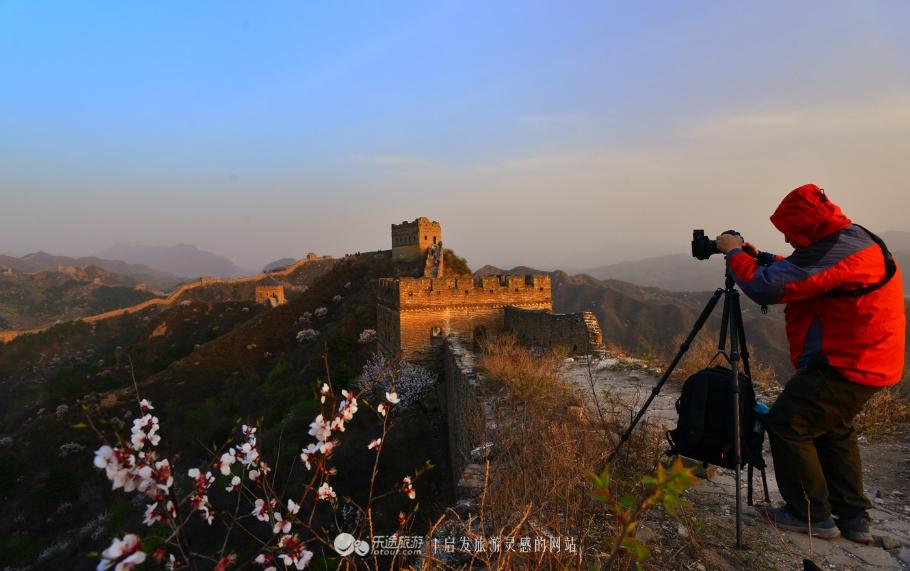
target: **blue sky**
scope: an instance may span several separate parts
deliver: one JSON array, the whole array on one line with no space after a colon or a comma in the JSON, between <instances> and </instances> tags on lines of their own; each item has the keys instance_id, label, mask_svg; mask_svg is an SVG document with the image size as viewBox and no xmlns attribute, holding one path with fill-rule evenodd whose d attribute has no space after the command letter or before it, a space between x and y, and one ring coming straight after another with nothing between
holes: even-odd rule
<instances>
[{"instance_id":1,"label":"blue sky","mask_svg":"<svg viewBox=\"0 0 910 571\"><path fill-rule=\"evenodd\" d=\"M388 223L425 215L443 222L445 241L474 263L583 267L644 255L685 250L691 227L741 227L766 243L782 244L766 220L781 196L792 187L815 180L858 219L880 229L908 229L910 165L910 5L902 2L642 2L428 2L424 3L196 2L0 2L0 253L38 250L87 255L114 243L169 244L185 241L226 255L251 269L277 257L388 248Z\"/></svg>"}]
</instances>

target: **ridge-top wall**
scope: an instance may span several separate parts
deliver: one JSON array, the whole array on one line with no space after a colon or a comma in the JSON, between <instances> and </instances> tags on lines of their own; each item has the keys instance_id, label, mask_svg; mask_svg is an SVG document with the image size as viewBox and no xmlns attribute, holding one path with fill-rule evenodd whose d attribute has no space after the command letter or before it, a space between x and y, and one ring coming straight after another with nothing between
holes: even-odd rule
<instances>
[{"instance_id":1,"label":"ridge-top wall","mask_svg":"<svg viewBox=\"0 0 910 571\"><path fill-rule=\"evenodd\" d=\"M305 264L313 262L332 261L331 256L318 256L311 253L305 258L301 259L282 269L234 278L222 278L202 277L196 280L181 285L166 297L162 298L152 298L134 305L80 318L73 321L96 322L138 312L153 306L165 306L172 305L185 293L195 289L213 285L233 285L246 284L269 278L288 276ZM0 331L0 343L10 342L20 335L40 333L54 326L52 324L42 327L19 331Z\"/></svg>"},{"instance_id":2,"label":"ridge-top wall","mask_svg":"<svg viewBox=\"0 0 910 571\"><path fill-rule=\"evenodd\" d=\"M504 329L513 332L521 344L549 348L564 347L572 354L588 354L604 351L603 335L596 316L589 311L567 314L557 314L544 310L530 310L511 306L504 309Z\"/></svg>"},{"instance_id":3,"label":"ridge-top wall","mask_svg":"<svg viewBox=\"0 0 910 571\"><path fill-rule=\"evenodd\" d=\"M509 306L540 310L550 310L552 306L551 278L547 275L513 276L474 278L470 276L435 278L385 278L377 281L377 339L381 350L390 355L400 354L405 359L420 361L430 358L434 340L440 343L444 336L455 333L468 343L473 342L475 332L494 333L503 330L504 310Z\"/></svg>"}]
</instances>

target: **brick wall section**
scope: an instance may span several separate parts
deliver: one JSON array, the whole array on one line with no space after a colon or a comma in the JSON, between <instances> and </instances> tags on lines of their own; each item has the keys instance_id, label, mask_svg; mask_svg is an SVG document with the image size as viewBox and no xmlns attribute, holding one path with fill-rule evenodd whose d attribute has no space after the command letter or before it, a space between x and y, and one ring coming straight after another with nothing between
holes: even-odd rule
<instances>
[{"instance_id":1,"label":"brick wall section","mask_svg":"<svg viewBox=\"0 0 910 571\"><path fill-rule=\"evenodd\" d=\"M485 392L486 379L474 370L475 363L474 356L456 335L450 335L445 340L443 347L442 380L439 393L443 410L447 418L449 453L452 480L455 487L457 499L475 496L482 486L484 475L483 462L493 450L496 426L491 402Z\"/></svg>"},{"instance_id":2,"label":"brick wall section","mask_svg":"<svg viewBox=\"0 0 910 571\"><path fill-rule=\"evenodd\" d=\"M438 278L384 278L378 280L377 301L390 307L405 310L479 306L495 307L516 306L537 306L534 308L549 309L552 305L550 275L536 275L520 276L514 275L477 278L470 276L457 276Z\"/></svg>"},{"instance_id":3,"label":"brick wall section","mask_svg":"<svg viewBox=\"0 0 910 571\"><path fill-rule=\"evenodd\" d=\"M526 276L497 276L478 278L467 276L435 278L385 278L377 280L377 337L380 349L388 355L398 355L412 361L423 361L422 353L431 350L431 332L436 328L447 334L457 332L467 344L473 340L474 331L481 327L489 335L503 329L503 309L508 306L546 310L552 307L551 281L549 275L530 275Z\"/></svg>"},{"instance_id":4,"label":"brick wall section","mask_svg":"<svg viewBox=\"0 0 910 571\"><path fill-rule=\"evenodd\" d=\"M551 348L559 346L567 348L571 354L585 354L602 352L604 348L602 332L596 317L592 312L565 314L557 314L544 310L530 310L511 306L504 309L504 328L514 333L520 342L525 345Z\"/></svg>"},{"instance_id":5,"label":"brick wall section","mask_svg":"<svg viewBox=\"0 0 910 571\"><path fill-rule=\"evenodd\" d=\"M274 285L270 286L255 286L255 303L259 304L262 303L270 302L270 298L275 300L275 304L282 304L286 302L284 287L280 285Z\"/></svg>"}]
</instances>

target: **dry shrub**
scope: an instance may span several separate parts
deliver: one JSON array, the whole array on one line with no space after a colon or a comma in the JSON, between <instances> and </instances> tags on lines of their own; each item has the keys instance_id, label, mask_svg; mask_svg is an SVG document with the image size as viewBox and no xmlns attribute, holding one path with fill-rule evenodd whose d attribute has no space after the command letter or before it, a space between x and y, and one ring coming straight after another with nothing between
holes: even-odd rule
<instances>
[{"instance_id":1,"label":"dry shrub","mask_svg":"<svg viewBox=\"0 0 910 571\"><path fill-rule=\"evenodd\" d=\"M481 368L502 385L512 395L526 401L535 401L556 398L565 406L566 392L566 385L559 375L559 368L563 361L563 355L559 352L550 352L539 355L535 355L520 345L515 337L509 334L488 339L484 344L482 350ZM571 404L578 405L581 401L577 399Z\"/></svg>"},{"instance_id":2,"label":"dry shrub","mask_svg":"<svg viewBox=\"0 0 910 571\"><path fill-rule=\"evenodd\" d=\"M524 537L568 536L577 538L578 552L506 552L487 562L489 568L578 568L606 560L614 530L613 517L606 507L592 498L591 475L600 473L617 440L616 434L624 428L625 418L614 418L606 411L607 427L603 426L598 415L585 411L584 404L589 398L559 377L559 367L565 356L558 353L535 355L518 345L513 336L489 339L483 348L479 367L500 385L503 394L495 409L498 426L495 465L483 497L484 507L481 511L485 534ZM662 456L658 433L643 425L629 441L613 466L612 481L613 491L620 496L634 491L642 476L653 471Z\"/></svg>"},{"instance_id":3,"label":"dry shrub","mask_svg":"<svg viewBox=\"0 0 910 571\"><path fill-rule=\"evenodd\" d=\"M672 374L672 380L682 382L693 374L709 365L721 365L729 367L729 363L724 356L718 355L717 338L703 333L696 337ZM753 384L757 390L780 389L780 382L773 368L750 354L749 359ZM679 335L675 340L672 353L668 353L662 356L664 367L668 366L679 347L685 339L685 335ZM729 340L727 346L727 354L729 354Z\"/></svg>"},{"instance_id":4,"label":"dry shrub","mask_svg":"<svg viewBox=\"0 0 910 571\"><path fill-rule=\"evenodd\" d=\"M900 428L900 424L910 421L910 400L906 386L896 385L879 390L866 404L854 421L854 427L863 434L869 436L880 436L893 433Z\"/></svg>"}]
</instances>

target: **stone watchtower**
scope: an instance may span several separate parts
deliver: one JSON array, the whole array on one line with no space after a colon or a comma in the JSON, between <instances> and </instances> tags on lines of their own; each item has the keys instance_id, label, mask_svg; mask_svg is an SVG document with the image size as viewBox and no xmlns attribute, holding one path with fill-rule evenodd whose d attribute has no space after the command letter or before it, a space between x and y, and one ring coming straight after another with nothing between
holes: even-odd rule
<instances>
[{"instance_id":1,"label":"stone watchtower","mask_svg":"<svg viewBox=\"0 0 910 571\"><path fill-rule=\"evenodd\" d=\"M391 224L392 238L392 253L393 259L419 259L425 257L428 249L443 242L440 223L421 216L412 222L405 221L397 225Z\"/></svg>"}]
</instances>

